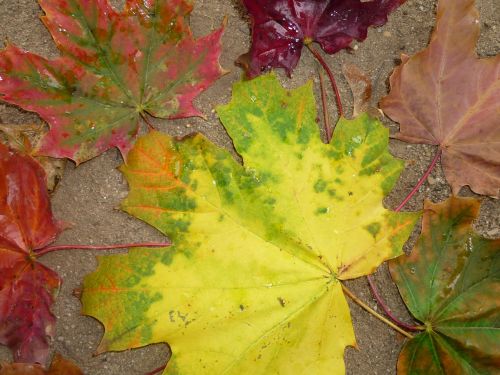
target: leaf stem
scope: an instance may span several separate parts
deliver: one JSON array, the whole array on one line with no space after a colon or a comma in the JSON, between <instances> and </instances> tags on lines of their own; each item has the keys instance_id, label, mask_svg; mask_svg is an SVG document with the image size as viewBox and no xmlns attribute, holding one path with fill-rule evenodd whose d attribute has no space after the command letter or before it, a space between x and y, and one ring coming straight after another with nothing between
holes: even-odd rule
<instances>
[{"instance_id":1,"label":"leaf stem","mask_svg":"<svg viewBox=\"0 0 500 375\"><path fill-rule=\"evenodd\" d=\"M159 367L156 369L150 372L144 375L153 375L157 374L162 371L166 368L166 365L162 365L164 366Z\"/></svg>"},{"instance_id":2,"label":"leaf stem","mask_svg":"<svg viewBox=\"0 0 500 375\"><path fill-rule=\"evenodd\" d=\"M305 43L306 46L322 66L326 72L330 80L333 90L335 94L338 111L340 118L344 114L339 91L333 74L328 65L319 52L309 43Z\"/></svg>"},{"instance_id":3,"label":"leaf stem","mask_svg":"<svg viewBox=\"0 0 500 375\"><path fill-rule=\"evenodd\" d=\"M150 131L155 130L155 129L154 125L150 122L145 113L141 112L140 114L142 119L147 125Z\"/></svg>"},{"instance_id":4,"label":"leaf stem","mask_svg":"<svg viewBox=\"0 0 500 375\"><path fill-rule=\"evenodd\" d=\"M381 315L367 305L356 296L342 283L341 284L342 288L345 294L349 297L356 303L371 314L380 320L388 325L395 330L408 338L413 338L413 335L396 325L392 322Z\"/></svg>"},{"instance_id":5,"label":"leaf stem","mask_svg":"<svg viewBox=\"0 0 500 375\"><path fill-rule=\"evenodd\" d=\"M433 160L432 161L424 174L412 190L404 199L400 204L395 210L395 212L399 212L408 202L417 192L418 190L421 186L427 179L429 175L430 175L441 156L443 151L439 148Z\"/></svg>"},{"instance_id":6,"label":"leaf stem","mask_svg":"<svg viewBox=\"0 0 500 375\"><path fill-rule=\"evenodd\" d=\"M101 246L83 245L64 245L48 246L36 251L35 252L37 256L41 256L48 253L56 251L65 250L103 250L122 249L126 248L147 247L154 248L163 247L167 247L171 245L171 242L165 242L161 243L153 242L147 242L143 243L137 243L121 244Z\"/></svg>"},{"instance_id":7,"label":"leaf stem","mask_svg":"<svg viewBox=\"0 0 500 375\"><path fill-rule=\"evenodd\" d=\"M411 331L419 331L423 329L422 327L410 325L400 320L393 314L388 306L379 293L375 281L371 275L367 275L367 279L370 287L371 292L378 304L384 311L389 318L396 324L402 327ZM423 184L434 169L442 154L442 150L439 148L430 164L429 165L426 171L409 194L407 195L395 210L395 212L399 212L410 200L417 192L418 190Z\"/></svg>"},{"instance_id":8,"label":"leaf stem","mask_svg":"<svg viewBox=\"0 0 500 375\"><path fill-rule=\"evenodd\" d=\"M330 143L332 136L332 127L331 127L328 113L327 102L327 96L326 91L324 85L324 81L323 76L320 71L318 71L321 93L322 106L323 112L324 128L326 136L327 143Z\"/></svg>"},{"instance_id":9,"label":"leaf stem","mask_svg":"<svg viewBox=\"0 0 500 375\"><path fill-rule=\"evenodd\" d=\"M394 323L403 328L410 331L419 331L423 329L422 327L411 325L404 322L398 319L391 311L382 298L379 293L376 285L371 275L367 275L368 282L372 293L375 298L386 314Z\"/></svg>"}]
</instances>

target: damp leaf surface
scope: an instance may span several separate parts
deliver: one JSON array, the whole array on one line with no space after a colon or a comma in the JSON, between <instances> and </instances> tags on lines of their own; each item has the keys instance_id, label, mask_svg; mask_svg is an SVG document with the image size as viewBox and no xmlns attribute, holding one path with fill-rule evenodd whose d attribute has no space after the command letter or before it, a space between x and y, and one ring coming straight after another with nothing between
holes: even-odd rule
<instances>
[{"instance_id":1,"label":"damp leaf surface","mask_svg":"<svg viewBox=\"0 0 500 375\"><path fill-rule=\"evenodd\" d=\"M329 146L321 142L317 125L312 83L291 91L283 89L274 75L265 76L235 84L231 103L218 108L218 113L244 163L242 167L229 152L215 146L198 133L181 141L155 131L139 139L121 169L131 189L122 207L128 213L147 222L171 238L174 246L161 250L132 250L127 254L99 257L99 269L85 278L82 300L84 313L98 318L105 325L105 334L98 351L119 350L167 341L174 353L163 374L344 374L343 354L345 346L355 344L350 315L339 281L372 273L383 260L398 256L419 214L390 212L383 207L382 200L398 177L403 165L388 153L388 131L377 121L364 116L352 121L343 119L337 126L334 141Z\"/></svg>"},{"instance_id":2,"label":"damp leaf surface","mask_svg":"<svg viewBox=\"0 0 500 375\"><path fill-rule=\"evenodd\" d=\"M70 158L79 163L96 156L112 147L118 147L123 155L128 151L138 132L140 117L149 115L161 118L177 118L201 115L192 103L193 99L215 81L223 72L218 62L221 49L220 41L222 28L205 37L194 40L186 21L192 8L190 0L128 0L123 12L118 12L105 0L38 0L46 15L42 19L52 35L62 55L58 59L48 60L9 44L0 53L0 99L37 113L50 125L50 131L42 140L39 153L50 156Z\"/></svg>"},{"instance_id":3,"label":"damp leaf surface","mask_svg":"<svg viewBox=\"0 0 500 375\"><path fill-rule=\"evenodd\" d=\"M398 366L398 374L496 374L500 364L500 239L490 240L482 237L475 233L471 225L478 215L481 202L475 199L452 197L442 203L434 204L429 201L425 201L422 233L410 256L403 256L389 262L390 271L409 310L427 328L424 332L417 335L405 344L399 357Z\"/></svg>"},{"instance_id":4,"label":"damp leaf surface","mask_svg":"<svg viewBox=\"0 0 500 375\"><path fill-rule=\"evenodd\" d=\"M458 194L462 186L467 185L477 193L499 198L500 190L500 121L498 115L500 111L500 55L479 59L476 53L476 46L480 33L479 13L474 6L474 0L440 0L437 15L437 24L428 47L424 50L411 57L403 55L401 65L395 69L390 79L391 87L390 93L381 102L381 108L389 117L400 124L400 131L394 137L407 142L438 145L442 151L442 167L454 194Z\"/></svg>"},{"instance_id":5,"label":"damp leaf surface","mask_svg":"<svg viewBox=\"0 0 500 375\"><path fill-rule=\"evenodd\" d=\"M40 363L45 365L49 351L49 345L55 331L55 318L50 309L60 285L60 279L57 274L37 261L37 252L55 239L60 231L60 224L53 218L46 186L44 169L33 159L12 150L0 143L0 322L0 344L8 346L12 351L15 362Z\"/></svg>"},{"instance_id":6,"label":"damp leaf surface","mask_svg":"<svg viewBox=\"0 0 500 375\"><path fill-rule=\"evenodd\" d=\"M252 45L250 50L247 54L240 57L239 62L244 65L250 77L254 77L271 68L284 68L289 76L299 61L304 44L318 42L326 53L332 54L349 46L354 39L361 41L367 38L367 31L370 26L380 26L386 23L388 14L405 1L403 0L375 0L371 1L353 0L243 0L244 5L248 11L252 21Z\"/></svg>"}]
</instances>

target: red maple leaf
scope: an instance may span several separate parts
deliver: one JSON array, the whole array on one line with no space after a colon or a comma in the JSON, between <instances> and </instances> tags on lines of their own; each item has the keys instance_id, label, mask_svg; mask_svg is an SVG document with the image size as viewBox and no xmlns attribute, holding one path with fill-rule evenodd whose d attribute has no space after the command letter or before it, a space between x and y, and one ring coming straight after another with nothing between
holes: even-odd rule
<instances>
[{"instance_id":1,"label":"red maple leaf","mask_svg":"<svg viewBox=\"0 0 500 375\"><path fill-rule=\"evenodd\" d=\"M118 147L123 155L127 152L136 136L140 118L146 119L148 115L169 119L201 115L191 101L224 73L218 62L221 49L220 41L222 28L205 37L194 40L186 21L192 9L190 2L185 0L128 0L124 11L119 13L105 0L38 0L46 15L42 19L52 35L62 56L52 61L10 45L0 52L0 98L30 111L37 112L52 128L42 141L39 152L44 155L70 158L78 163L88 160L113 147Z\"/></svg>"},{"instance_id":2,"label":"red maple leaf","mask_svg":"<svg viewBox=\"0 0 500 375\"><path fill-rule=\"evenodd\" d=\"M46 186L45 173L42 167L31 157L22 155L0 144L0 323L0 343L11 348L16 362L37 362L45 364L49 351L49 343L55 332L55 318L50 309L62 281L56 273L36 261L38 251L54 240L63 227L53 218Z\"/></svg>"},{"instance_id":3,"label":"red maple leaf","mask_svg":"<svg viewBox=\"0 0 500 375\"><path fill-rule=\"evenodd\" d=\"M250 77L254 77L271 68L284 68L290 76L300 58L303 45L314 41L319 43L325 52L332 54L349 46L353 39L360 41L366 39L368 26L382 26L387 20L387 15L406 0L374 0L370 1L354 0L242 0L252 18L252 47L248 53L240 57L239 61L245 66Z\"/></svg>"}]
</instances>

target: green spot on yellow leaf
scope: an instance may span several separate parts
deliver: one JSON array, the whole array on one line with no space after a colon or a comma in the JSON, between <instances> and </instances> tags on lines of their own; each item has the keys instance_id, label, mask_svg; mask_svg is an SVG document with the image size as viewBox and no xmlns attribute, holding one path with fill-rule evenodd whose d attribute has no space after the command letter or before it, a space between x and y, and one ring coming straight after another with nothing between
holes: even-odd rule
<instances>
[{"instance_id":1,"label":"green spot on yellow leaf","mask_svg":"<svg viewBox=\"0 0 500 375\"><path fill-rule=\"evenodd\" d=\"M324 192L328 185L328 184L325 180L321 179L318 179L314 186L314 189L317 193Z\"/></svg>"},{"instance_id":2,"label":"green spot on yellow leaf","mask_svg":"<svg viewBox=\"0 0 500 375\"><path fill-rule=\"evenodd\" d=\"M328 146L320 141L311 83L291 91L284 90L272 74L235 84L231 104L217 108L219 115L243 161L243 167L228 152L217 147L200 135L178 140L154 131L139 139L121 170L129 182L130 192L122 207L126 211L152 225L170 237L174 245L164 251L172 254L169 264L138 250L110 257L106 269L102 267L86 278L83 296L84 312L102 321L106 328L104 340L110 350L121 350L135 344L129 338L139 333L144 323L152 328L151 342L168 342L173 352L172 362L167 365L164 374L340 374L344 373L343 354L345 346L355 342L348 308L339 281L371 273L381 262L398 255L419 214L390 212L383 207L382 181L391 177L382 171L360 177L368 134L377 134L370 141L384 144L383 165L400 172L402 165L387 152L388 133L380 123L365 116L353 121L342 119L336 127L336 136L345 141ZM126 295L116 270L129 263L132 257L135 262L153 264L153 273L142 277L134 292L154 291L163 297L140 308L135 321L113 312L123 309ZM98 286L102 282L113 283L117 288L106 296L106 309L98 305L104 299ZM381 232L376 241L365 227L376 222ZM353 138L359 141L355 154L345 156ZM183 175L189 175L190 185L182 182ZM179 318L178 311L189 320L189 325Z\"/></svg>"},{"instance_id":3,"label":"green spot on yellow leaf","mask_svg":"<svg viewBox=\"0 0 500 375\"><path fill-rule=\"evenodd\" d=\"M375 239L376 237L380 231L381 227L380 223L376 222L375 222L365 226L365 228Z\"/></svg>"},{"instance_id":4,"label":"green spot on yellow leaf","mask_svg":"<svg viewBox=\"0 0 500 375\"><path fill-rule=\"evenodd\" d=\"M328 213L329 209L326 207L321 207L316 210L316 214L324 214Z\"/></svg>"}]
</instances>

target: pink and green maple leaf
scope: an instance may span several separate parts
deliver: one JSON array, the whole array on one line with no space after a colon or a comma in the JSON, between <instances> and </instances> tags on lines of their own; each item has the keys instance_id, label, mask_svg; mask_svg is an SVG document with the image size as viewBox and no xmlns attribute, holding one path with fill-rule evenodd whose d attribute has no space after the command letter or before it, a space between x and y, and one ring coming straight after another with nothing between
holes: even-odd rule
<instances>
[{"instance_id":1,"label":"pink and green maple leaf","mask_svg":"<svg viewBox=\"0 0 500 375\"><path fill-rule=\"evenodd\" d=\"M140 119L148 115L170 119L201 115L191 101L224 73L218 62L221 46L222 27L209 35L195 41L187 24L187 17L192 9L191 1L182 0L127 0L124 11L118 12L105 0L38 0L46 15L42 19L52 35L61 53L60 58L49 60L9 44L0 53L0 99L37 113L48 123L51 129L39 144L39 153L55 157L68 157L79 163L88 160L113 147L118 147L123 154L127 153L137 135Z\"/></svg>"}]
</instances>

